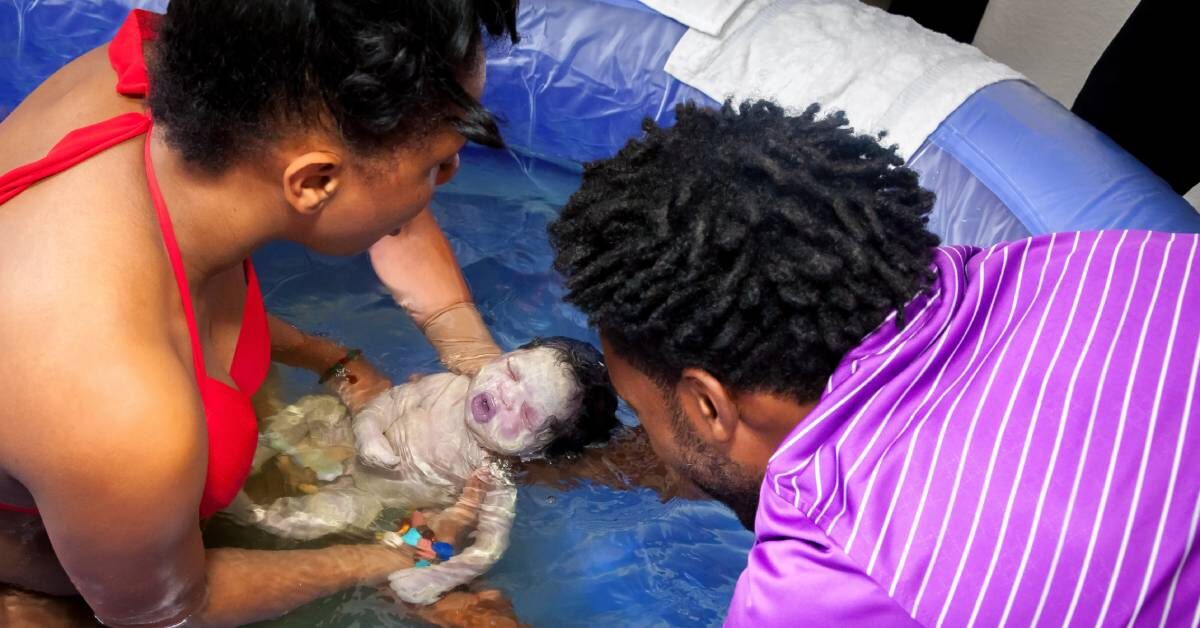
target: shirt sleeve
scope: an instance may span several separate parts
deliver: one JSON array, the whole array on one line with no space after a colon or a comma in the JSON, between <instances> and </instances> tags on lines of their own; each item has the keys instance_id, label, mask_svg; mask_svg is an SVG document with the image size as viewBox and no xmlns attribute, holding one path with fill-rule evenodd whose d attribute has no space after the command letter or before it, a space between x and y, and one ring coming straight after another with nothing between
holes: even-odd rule
<instances>
[{"instance_id":1,"label":"shirt sleeve","mask_svg":"<svg viewBox=\"0 0 1200 628\"><path fill-rule=\"evenodd\" d=\"M763 490L756 525L756 542L750 553L747 566L739 578L725 623L727 627L823 626L862 627L920 626L903 607L897 604L880 585L860 568L830 539L800 511L769 490Z\"/></svg>"}]
</instances>

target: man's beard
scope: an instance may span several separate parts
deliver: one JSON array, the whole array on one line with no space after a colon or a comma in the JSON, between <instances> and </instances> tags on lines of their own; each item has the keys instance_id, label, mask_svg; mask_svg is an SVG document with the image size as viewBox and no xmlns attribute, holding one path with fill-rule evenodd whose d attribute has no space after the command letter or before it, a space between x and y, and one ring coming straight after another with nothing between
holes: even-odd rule
<instances>
[{"instance_id":1,"label":"man's beard","mask_svg":"<svg viewBox=\"0 0 1200 628\"><path fill-rule=\"evenodd\" d=\"M722 455L696 433L676 403L672 409L672 421L680 457L678 470L700 489L713 498L729 507L747 530L753 531L762 479Z\"/></svg>"}]
</instances>

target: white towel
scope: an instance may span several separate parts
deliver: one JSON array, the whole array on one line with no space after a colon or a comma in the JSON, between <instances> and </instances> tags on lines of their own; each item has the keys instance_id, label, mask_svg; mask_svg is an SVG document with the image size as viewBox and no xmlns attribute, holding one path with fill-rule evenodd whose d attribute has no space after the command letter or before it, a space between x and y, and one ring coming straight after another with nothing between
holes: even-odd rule
<instances>
[{"instance_id":1,"label":"white towel","mask_svg":"<svg viewBox=\"0 0 1200 628\"><path fill-rule=\"evenodd\" d=\"M896 16L854 0L749 0L717 37L692 29L680 40L666 64L666 71L719 101L767 98L798 112L816 101L825 113L844 110L856 132L874 135L887 130L885 145L896 143L901 156L907 160L937 126L976 90L997 81L1023 78L1018 72L985 56L980 50L924 28L908 18Z\"/></svg>"},{"instance_id":2,"label":"white towel","mask_svg":"<svg viewBox=\"0 0 1200 628\"><path fill-rule=\"evenodd\" d=\"M747 0L640 0L643 4L691 28L714 36L719 35L728 21Z\"/></svg>"}]
</instances>

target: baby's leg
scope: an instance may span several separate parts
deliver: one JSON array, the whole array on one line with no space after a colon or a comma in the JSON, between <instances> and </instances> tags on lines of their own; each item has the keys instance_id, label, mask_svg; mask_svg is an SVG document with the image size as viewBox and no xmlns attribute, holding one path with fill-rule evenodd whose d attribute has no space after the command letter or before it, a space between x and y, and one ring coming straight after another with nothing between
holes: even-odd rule
<instances>
[{"instance_id":1,"label":"baby's leg","mask_svg":"<svg viewBox=\"0 0 1200 628\"><path fill-rule=\"evenodd\" d=\"M350 487L324 486L315 494L280 498L266 506L254 506L252 518L254 525L283 537L300 540L310 540L332 533L349 529L367 529L376 519L383 509L383 505L378 498L358 488Z\"/></svg>"}]
</instances>

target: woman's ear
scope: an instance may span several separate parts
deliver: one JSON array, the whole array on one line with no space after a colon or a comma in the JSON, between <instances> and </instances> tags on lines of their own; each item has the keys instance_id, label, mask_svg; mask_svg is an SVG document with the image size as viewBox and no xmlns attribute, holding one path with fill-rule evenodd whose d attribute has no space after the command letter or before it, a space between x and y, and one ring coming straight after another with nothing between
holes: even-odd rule
<instances>
[{"instance_id":1,"label":"woman's ear","mask_svg":"<svg viewBox=\"0 0 1200 628\"><path fill-rule=\"evenodd\" d=\"M338 190L344 171L342 158L337 154L326 151L316 151L303 154L291 160L285 168L282 181L284 197L290 206L303 215L313 215L321 211Z\"/></svg>"}]
</instances>

